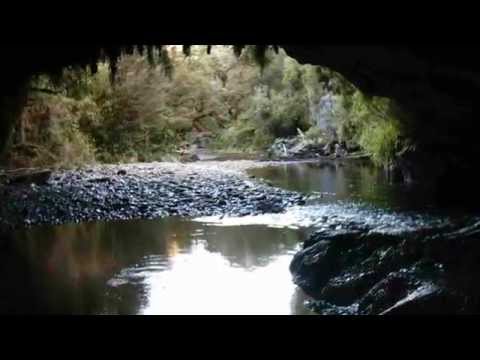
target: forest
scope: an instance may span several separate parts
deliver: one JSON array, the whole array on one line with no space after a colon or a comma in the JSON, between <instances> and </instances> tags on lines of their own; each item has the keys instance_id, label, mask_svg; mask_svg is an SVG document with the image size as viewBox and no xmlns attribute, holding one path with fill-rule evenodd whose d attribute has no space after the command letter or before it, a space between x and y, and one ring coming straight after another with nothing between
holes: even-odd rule
<instances>
[{"instance_id":1,"label":"forest","mask_svg":"<svg viewBox=\"0 0 480 360\"><path fill-rule=\"evenodd\" d=\"M271 154L272 146L280 139L301 139L302 146L340 144L345 148L364 152L379 166L387 167L393 163L396 155L409 146L406 124L398 120L401 112L390 99L366 96L340 75L326 68L300 64L281 49L269 48L260 61L255 46L247 46L239 53L230 46L193 45L185 54L181 45L169 45L160 49L137 46L131 54L122 54L118 62L112 63L106 58L86 68L69 67L56 75L39 74L30 80L27 104L16 124L9 143L7 163L9 167L48 167L63 168L99 163L125 163L179 160L195 142L217 152Z\"/></svg>"}]
</instances>

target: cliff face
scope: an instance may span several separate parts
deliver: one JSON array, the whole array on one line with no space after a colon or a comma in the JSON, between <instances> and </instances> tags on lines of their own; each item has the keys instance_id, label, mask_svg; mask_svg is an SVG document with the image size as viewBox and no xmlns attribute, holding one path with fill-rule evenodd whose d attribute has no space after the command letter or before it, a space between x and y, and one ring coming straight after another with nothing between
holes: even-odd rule
<instances>
[{"instance_id":1,"label":"cliff face","mask_svg":"<svg viewBox=\"0 0 480 360\"><path fill-rule=\"evenodd\" d=\"M400 165L407 179L422 179L427 176L442 180L446 174L456 173L455 177L471 176L479 151L476 141L478 110L477 100L480 86L480 58L474 46L419 47L415 46L355 46L281 45L289 55L301 62L328 67L340 73L367 94L393 98L400 104L405 114L405 121L411 122L412 136L418 145L415 154L406 154ZM9 58L3 61L3 79L0 90L2 109L0 118L1 148L5 141L13 116L22 105L22 87L30 74L43 71L54 72L69 64L87 65L95 62L100 55L101 45L64 47L58 46L21 46L11 49ZM108 56L116 57L120 52L120 46L105 47Z\"/></svg>"}]
</instances>

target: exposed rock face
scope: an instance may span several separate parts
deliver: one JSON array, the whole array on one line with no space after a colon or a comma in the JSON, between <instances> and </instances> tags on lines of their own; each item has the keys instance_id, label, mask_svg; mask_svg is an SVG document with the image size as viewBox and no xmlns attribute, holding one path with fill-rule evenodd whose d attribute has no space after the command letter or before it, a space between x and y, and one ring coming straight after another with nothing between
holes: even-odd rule
<instances>
[{"instance_id":1,"label":"exposed rock face","mask_svg":"<svg viewBox=\"0 0 480 360\"><path fill-rule=\"evenodd\" d=\"M290 267L295 283L316 300L309 305L321 314L405 314L478 313L480 306L480 294L478 288L479 260L479 245L480 223L474 223L459 230L447 230L437 234L421 233L388 234L374 233L365 230L330 232L320 231L305 242L303 250L296 254Z\"/></svg>"}]
</instances>

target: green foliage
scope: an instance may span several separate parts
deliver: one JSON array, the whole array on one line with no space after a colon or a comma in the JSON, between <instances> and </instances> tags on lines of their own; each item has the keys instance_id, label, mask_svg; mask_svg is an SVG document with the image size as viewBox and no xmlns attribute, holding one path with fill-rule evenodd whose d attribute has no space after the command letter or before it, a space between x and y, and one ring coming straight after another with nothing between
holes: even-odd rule
<instances>
[{"instance_id":1,"label":"green foliage","mask_svg":"<svg viewBox=\"0 0 480 360\"><path fill-rule=\"evenodd\" d=\"M36 104L44 103L47 109L57 108L65 111L58 121L49 114L47 128L53 135L44 138L32 131L30 141L49 155L31 162L60 163L62 151L52 151L46 143L51 143L53 148L58 149L58 138L70 139L72 123L78 127L77 140L88 139L85 143L86 151L90 154L93 145L96 159L103 162L161 160L163 155L173 152L179 143L193 131L215 131L234 120L253 89L251 85L259 73L259 69L239 61L231 51L227 55L221 46L214 48L210 56L206 56L206 47L192 46L188 51L188 58L173 49L162 48L161 52L157 53L147 47L145 57L137 54L120 56L116 65L116 82L111 84L112 64L107 62L97 64L97 71L94 75L90 71L73 68L65 69L60 78L55 81L45 75L33 80L32 87L59 94L53 97L42 94L32 101ZM31 120L29 126L39 129L40 123ZM87 158L77 151L79 160L83 161ZM39 115L41 110L30 108L34 114ZM159 59L152 63L152 56ZM235 69L238 62L242 69ZM24 141L19 141L17 145L23 145Z\"/></svg>"},{"instance_id":2,"label":"green foliage","mask_svg":"<svg viewBox=\"0 0 480 360\"><path fill-rule=\"evenodd\" d=\"M357 143L372 156L373 161L379 165L388 165L395 157L397 153L404 146L403 141L405 133L405 128L399 120L395 111L395 105L392 100L378 97L368 98L358 90L351 96L346 95L342 96L335 111L340 140Z\"/></svg>"},{"instance_id":3,"label":"green foliage","mask_svg":"<svg viewBox=\"0 0 480 360\"><path fill-rule=\"evenodd\" d=\"M360 146L372 155L373 161L381 165L385 165L390 163L394 159L399 146L399 141L401 134L401 130L398 121L391 119L387 119L389 120L379 121L376 123L370 123L368 129L364 130L361 134L359 142Z\"/></svg>"},{"instance_id":4,"label":"green foliage","mask_svg":"<svg viewBox=\"0 0 480 360\"><path fill-rule=\"evenodd\" d=\"M297 135L299 129L306 131L311 125L309 110L308 88L313 79L304 73L302 67L294 60L290 58L281 50L277 56L270 50L266 55L269 59L268 64L258 78L251 78L253 90L238 117L239 121L233 124L232 128L225 131L220 137L218 144L228 144L232 146L238 142L232 139L236 136L242 139L239 143L240 149L264 149L271 145L276 138L293 136ZM246 51L242 55L247 63L252 60L247 47Z\"/></svg>"},{"instance_id":5,"label":"green foliage","mask_svg":"<svg viewBox=\"0 0 480 360\"><path fill-rule=\"evenodd\" d=\"M24 112L13 153L16 163L23 162L42 166L52 164L63 166L95 161L106 162L155 161L175 152L179 144L192 138L193 134L206 132L216 136L215 146L219 149L250 151L266 149L279 137L297 136L299 128L309 141L318 142L327 141L326 130L314 127L313 114L320 99L327 93L336 94L335 125L340 140L351 141L361 145L379 165L391 161L399 147L403 130L393 113L393 104L385 99L367 99L341 76L327 69L308 65L302 66L279 49L278 54L271 48L247 45L236 46L234 52L230 47L218 45L211 47L196 45L180 46L172 45L155 48L151 46L126 49L123 55L107 52L106 60L85 69L69 67L55 77L39 76L33 80L31 87L43 90L32 98L33 104ZM110 82L115 71L115 83Z\"/></svg>"},{"instance_id":6,"label":"green foliage","mask_svg":"<svg viewBox=\"0 0 480 360\"><path fill-rule=\"evenodd\" d=\"M217 138L216 144L215 144L217 148L225 150L244 151L249 151L254 150L253 144L261 141L260 139L254 140L257 130L252 124L247 122L240 121L231 125L231 126L224 130L220 137Z\"/></svg>"},{"instance_id":7,"label":"green foliage","mask_svg":"<svg viewBox=\"0 0 480 360\"><path fill-rule=\"evenodd\" d=\"M266 87L258 87L251 99L250 105L241 115L238 122L224 132L221 137L220 144L238 144L240 149L262 149L268 147L278 137L285 137L297 135L297 129L306 130L310 125L308 122L305 99L300 98L293 96L287 96L283 93L270 90ZM233 139L235 136L239 138L239 142Z\"/></svg>"},{"instance_id":8,"label":"green foliage","mask_svg":"<svg viewBox=\"0 0 480 360\"><path fill-rule=\"evenodd\" d=\"M304 134L304 135L306 139L312 142L323 143L325 143L328 138L327 134L325 134L324 130L320 129L319 127L313 126Z\"/></svg>"},{"instance_id":9,"label":"green foliage","mask_svg":"<svg viewBox=\"0 0 480 360\"><path fill-rule=\"evenodd\" d=\"M24 111L21 117L23 137L22 141L16 141L10 153L10 163L17 166L47 166L72 167L82 164L95 162L94 146L88 135L81 131L81 122L97 111L96 105L88 100L77 101L60 95L38 95L35 100L37 109ZM16 138L21 129L16 128Z\"/></svg>"},{"instance_id":10,"label":"green foliage","mask_svg":"<svg viewBox=\"0 0 480 360\"><path fill-rule=\"evenodd\" d=\"M298 92L303 90L304 86L303 76L302 70L298 63L292 58L286 58L284 63L283 76L282 82L285 89L291 92Z\"/></svg>"}]
</instances>

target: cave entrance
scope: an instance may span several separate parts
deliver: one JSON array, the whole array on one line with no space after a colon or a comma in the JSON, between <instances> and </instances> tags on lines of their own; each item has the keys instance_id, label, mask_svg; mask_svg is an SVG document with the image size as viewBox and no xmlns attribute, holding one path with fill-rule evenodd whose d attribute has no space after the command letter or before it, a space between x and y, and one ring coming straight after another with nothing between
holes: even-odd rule
<instances>
[{"instance_id":1,"label":"cave entrance","mask_svg":"<svg viewBox=\"0 0 480 360\"><path fill-rule=\"evenodd\" d=\"M382 169L395 167L397 157L410 154L409 123L391 99L368 96L331 69L298 63L281 48L171 45L159 47L130 47L123 53L110 48L105 59L94 57L88 67L67 67L55 75L39 73L28 82L26 105L12 134L8 162L11 171L0 173L0 231L7 244L0 253L3 311L17 312L109 314L188 313L374 314L421 311L425 304L433 304L433 311L452 312L477 311L477 278L464 275L478 273L477 261L470 261L479 231L479 217L468 209L439 209L428 182L418 187L392 182ZM360 66L352 77L371 90L392 72L373 76ZM424 158L423 175L433 168L445 171L431 154ZM10 107L12 118L19 109ZM338 56L333 63L342 66ZM463 185L467 192L475 188Z\"/></svg>"},{"instance_id":2,"label":"cave entrance","mask_svg":"<svg viewBox=\"0 0 480 360\"><path fill-rule=\"evenodd\" d=\"M360 152L371 156L377 164L385 166L391 164L395 152L399 150L402 130L392 111L391 101L380 98L368 98L338 73L319 66L301 65L281 48L267 48L260 54L257 46L247 46L239 50L230 46L184 45L168 45L160 48L148 47L131 47L112 60L107 57L86 67L67 67L55 75L40 74L32 78L28 86L28 101L15 126L7 161L9 168L40 167L68 167L94 163L143 162L169 160L195 160L200 158L196 152L239 153L249 156L260 155L271 158L337 156Z\"/></svg>"}]
</instances>

